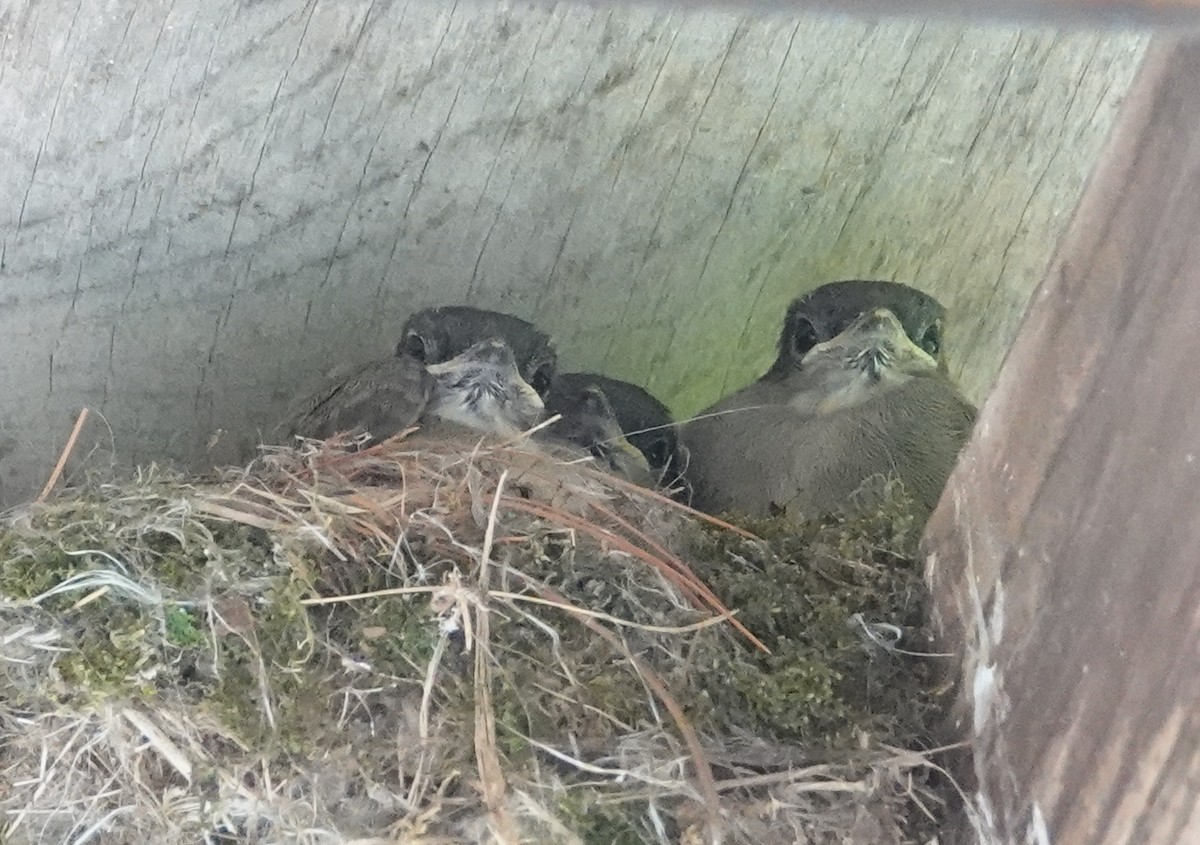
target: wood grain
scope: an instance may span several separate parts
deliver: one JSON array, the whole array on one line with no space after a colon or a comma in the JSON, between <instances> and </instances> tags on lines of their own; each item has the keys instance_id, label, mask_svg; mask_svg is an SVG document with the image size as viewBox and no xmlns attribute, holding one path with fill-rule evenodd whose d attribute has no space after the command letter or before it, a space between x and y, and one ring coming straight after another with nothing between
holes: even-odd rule
<instances>
[{"instance_id":1,"label":"wood grain","mask_svg":"<svg viewBox=\"0 0 1200 845\"><path fill-rule=\"evenodd\" d=\"M293 396L329 368L386 354L409 311L436 302L470 302L534 318L555 334L567 368L592 368L648 386L680 413L691 412L756 376L768 362L785 302L804 290L839 276L897 278L931 289L958 314L952 363L976 401L989 385L1141 56L1142 36L692 11L574 6L504 8L386 0L221 0L188 4L154 0L0 0L0 186L10 201L0 206L0 502L29 494L43 484L81 406L95 408L86 433L123 463L173 457L198 466L241 457Z\"/></svg>"},{"instance_id":2,"label":"wood grain","mask_svg":"<svg viewBox=\"0 0 1200 845\"><path fill-rule=\"evenodd\" d=\"M1007 24L1049 23L1093 27L1146 27L1169 28L1177 34L1181 30L1200 33L1200 0L990 0L984 3L973 0L702 0L703 5L710 8L721 8L756 14L820 12L876 17L881 16L927 20L965 20ZM647 6L668 7L670 0L631 0ZM597 7L611 6L614 0L580 0Z\"/></svg>"},{"instance_id":3,"label":"wood grain","mask_svg":"<svg viewBox=\"0 0 1200 845\"><path fill-rule=\"evenodd\" d=\"M1082 845L1166 845L1200 840L1195 794L1200 777L1200 676L1194 669L1200 642L1200 527L1195 515L1200 497L1200 340L1195 329L1200 305L1200 43L1161 46L1149 59L1125 106L1122 120L980 417L980 424L927 531L929 569L946 635L967 642L960 727L975 735L976 806L987 809L981 843L1066 842Z\"/></svg>"}]
</instances>

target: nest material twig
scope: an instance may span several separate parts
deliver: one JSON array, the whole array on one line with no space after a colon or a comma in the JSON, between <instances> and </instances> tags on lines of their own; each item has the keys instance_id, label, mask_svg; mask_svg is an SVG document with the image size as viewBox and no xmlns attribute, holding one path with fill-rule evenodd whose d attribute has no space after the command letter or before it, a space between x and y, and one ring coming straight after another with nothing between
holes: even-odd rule
<instances>
[{"instance_id":1,"label":"nest material twig","mask_svg":"<svg viewBox=\"0 0 1200 845\"><path fill-rule=\"evenodd\" d=\"M840 842L855 831L886 843L922 788L909 782L930 764L919 754L879 748L804 767L805 747L764 737L765 748L794 748L793 759L777 766L761 748L749 757L734 750L740 727L701 700L705 657L767 651L684 560L678 538L700 520L746 537L754 536L586 467L565 465L512 444L426 439L408 432L373 446L334 441L267 450L252 466L205 484L150 470L131 482L72 492L12 515L0 551L0 672L10 692L0 694L0 826L7 842L556 842Z\"/></svg>"}]
</instances>

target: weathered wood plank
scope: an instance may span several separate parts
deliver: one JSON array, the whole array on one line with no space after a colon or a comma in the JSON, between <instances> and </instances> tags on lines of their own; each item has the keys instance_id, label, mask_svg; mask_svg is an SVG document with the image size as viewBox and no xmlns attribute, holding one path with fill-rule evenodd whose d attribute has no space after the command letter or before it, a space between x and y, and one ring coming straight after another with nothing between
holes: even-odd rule
<instances>
[{"instance_id":1,"label":"weathered wood plank","mask_svg":"<svg viewBox=\"0 0 1200 845\"><path fill-rule=\"evenodd\" d=\"M1200 675L1194 670L1200 643L1200 521L1200 378L1197 321L1200 307L1200 42L1158 49L1147 62L1065 240L1034 302L927 534L929 569L947 636L967 642L960 725L972 733L983 843L1060 842L1076 845L1169 845L1200 840L1195 788L1200 779Z\"/></svg>"},{"instance_id":2,"label":"weathered wood plank","mask_svg":"<svg viewBox=\"0 0 1200 845\"><path fill-rule=\"evenodd\" d=\"M874 17L889 16L933 20L959 19L1000 23L1051 23L1102 27L1170 27L1176 34L1182 27L1189 31L1200 30L1200 0L991 0L985 3L974 0L705 0L704 5L758 14L771 13L791 14L818 11ZM632 0L650 6L666 6L665 0ZM582 0L597 6L611 5L605 0Z\"/></svg>"},{"instance_id":3,"label":"weathered wood plank","mask_svg":"<svg viewBox=\"0 0 1200 845\"><path fill-rule=\"evenodd\" d=\"M1036 285L1142 52L1141 37L791 17L568 6L517 9L385 0L170 3L166 0L0 0L0 188L11 201L0 207L0 436L2 501L39 488L83 403L104 413L121 460L238 458L259 427L273 421L293 391L329 366L386 354L403 319L416 306L465 300L535 318L557 335L567 367L595 367L649 386L685 414L755 376L769 358L785 301L822 281L866 275L907 280L933 291L960 315L953 365L976 400L991 381L1031 289ZM229 431L210 454L205 448L214 427ZM99 416L90 433L109 440Z\"/></svg>"}]
</instances>

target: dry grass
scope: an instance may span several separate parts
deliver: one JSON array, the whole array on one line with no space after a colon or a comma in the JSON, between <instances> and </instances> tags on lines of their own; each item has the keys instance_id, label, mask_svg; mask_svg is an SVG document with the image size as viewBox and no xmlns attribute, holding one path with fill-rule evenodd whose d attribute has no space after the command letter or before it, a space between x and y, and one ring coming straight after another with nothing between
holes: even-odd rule
<instances>
[{"instance_id":1,"label":"dry grass","mask_svg":"<svg viewBox=\"0 0 1200 845\"><path fill-rule=\"evenodd\" d=\"M708 699L706 668L719 660L750 660L767 649L688 565L686 536L707 518L589 468L551 460L516 443L430 440L409 433L369 448L337 441L268 450L249 467L203 483L151 468L132 480L67 491L8 515L0 556L0 843L443 843L592 842L899 843L912 835L912 819L940 813L928 755L872 743L839 749L799 736L756 736ZM712 532L748 532L707 519Z\"/></svg>"}]
</instances>

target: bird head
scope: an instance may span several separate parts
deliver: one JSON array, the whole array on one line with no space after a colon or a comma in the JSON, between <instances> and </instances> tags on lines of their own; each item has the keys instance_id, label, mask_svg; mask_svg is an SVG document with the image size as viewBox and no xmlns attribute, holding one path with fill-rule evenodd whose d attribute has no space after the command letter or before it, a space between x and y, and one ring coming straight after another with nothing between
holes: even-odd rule
<instances>
[{"instance_id":1,"label":"bird head","mask_svg":"<svg viewBox=\"0 0 1200 845\"><path fill-rule=\"evenodd\" d=\"M793 370L802 366L806 355L816 346L837 337L862 315L879 308L887 309L896 319L909 339L935 361L939 368L945 369L945 355L943 334L946 317L946 309L930 295L909 286L889 281L849 280L825 284L794 300L788 308L779 340L777 358L771 372L773 376L784 377Z\"/></svg>"},{"instance_id":2,"label":"bird head","mask_svg":"<svg viewBox=\"0 0 1200 845\"><path fill-rule=\"evenodd\" d=\"M837 335L813 346L804 354L791 380L798 387L790 403L799 409L821 413L852 407L915 378L942 375L938 362L926 349L913 342L899 318L887 307L875 307L857 316Z\"/></svg>"},{"instance_id":3,"label":"bird head","mask_svg":"<svg viewBox=\"0 0 1200 845\"><path fill-rule=\"evenodd\" d=\"M559 398L556 410L562 417L552 429L557 436L589 452L601 466L629 480L649 486L653 479L650 466L645 455L626 438L617 415L603 389L594 385L586 385Z\"/></svg>"},{"instance_id":4,"label":"bird head","mask_svg":"<svg viewBox=\"0 0 1200 845\"><path fill-rule=\"evenodd\" d=\"M409 355L429 366L444 363L462 354L475 343L492 338L500 338L507 344L521 377L541 396L545 396L557 372L557 353L548 336L526 321L511 315L470 306L442 306L418 311L406 321L396 352L397 356Z\"/></svg>"}]
</instances>

